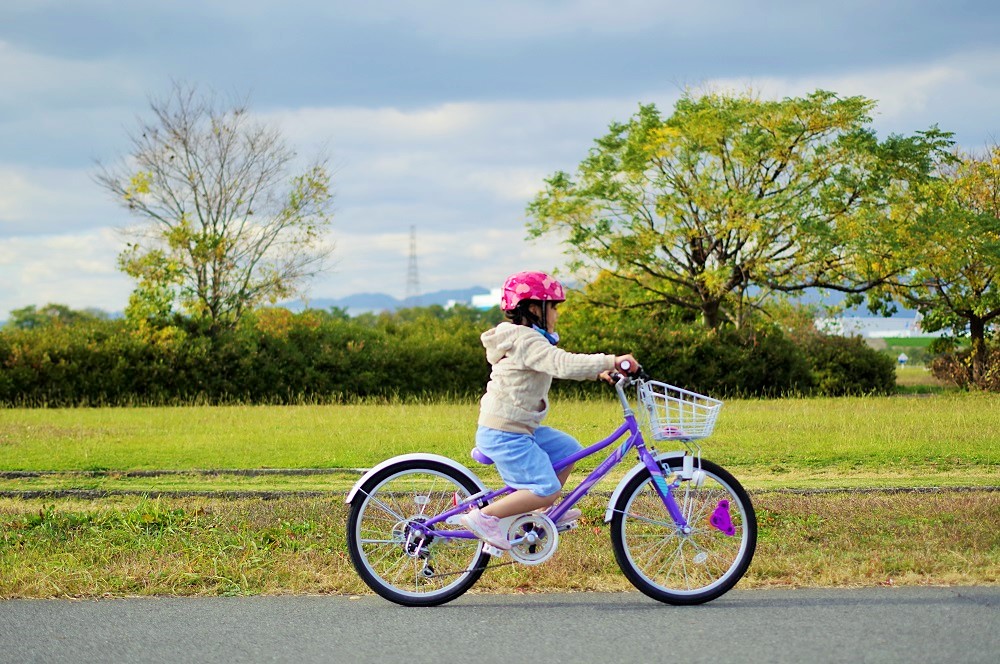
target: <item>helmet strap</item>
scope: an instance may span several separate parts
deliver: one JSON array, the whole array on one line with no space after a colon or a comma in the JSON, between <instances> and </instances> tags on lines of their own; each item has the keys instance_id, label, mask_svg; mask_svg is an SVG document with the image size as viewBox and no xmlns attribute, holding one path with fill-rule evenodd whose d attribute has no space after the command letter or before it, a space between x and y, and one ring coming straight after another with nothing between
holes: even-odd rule
<instances>
[{"instance_id":1,"label":"helmet strap","mask_svg":"<svg viewBox=\"0 0 1000 664\"><path fill-rule=\"evenodd\" d=\"M560 339L558 333L553 332L549 332L547 323L548 305L547 301L542 300L540 304L541 312L540 323L532 327L539 332L553 345L557 345Z\"/></svg>"},{"instance_id":2,"label":"helmet strap","mask_svg":"<svg viewBox=\"0 0 1000 664\"><path fill-rule=\"evenodd\" d=\"M553 332L551 333L537 325L533 325L532 328L543 336L548 340L550 344L555 345L559 343L560 338L558 333Z\"/></svg>"}]
</instances>

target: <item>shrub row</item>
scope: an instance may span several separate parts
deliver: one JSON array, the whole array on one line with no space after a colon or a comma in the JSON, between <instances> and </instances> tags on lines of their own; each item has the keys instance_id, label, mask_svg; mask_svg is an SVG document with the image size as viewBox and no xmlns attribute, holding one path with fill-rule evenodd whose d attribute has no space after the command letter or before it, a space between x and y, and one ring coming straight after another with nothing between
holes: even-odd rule
<instances>
[{"instance_id":1,"label":"shrub row","mask_svg":"<svg viewBox=\"0 0 1000 664\"><path fill-rule=\"evenodd\" d=\"M467 309L449 312L433 307L351 319L336 312L308 311L296 314L280 309L262 310L247 318L236 330L211 338L180 320L175 326L154 330L136 330L119 320L91 320L71 325L53 324L38 329L0 329L0 404L24 406L151 405L234 402L259 403L333 402L365 398L478 397L490 373L478 335L499 320L499 311L482 314ZM698 326L661 326L639 317L621 317L612 324L578 318L559 322L566 350L581 352L634 352L654 377L698 391L725 396L774 396L790 394L840 394L888 392L894 388L893 360L867 348L860 340L816 335L798 346L776 328L707 332ZM562 385L557 389L593 391L597 386Z\"/></svg>"}]
</instances>

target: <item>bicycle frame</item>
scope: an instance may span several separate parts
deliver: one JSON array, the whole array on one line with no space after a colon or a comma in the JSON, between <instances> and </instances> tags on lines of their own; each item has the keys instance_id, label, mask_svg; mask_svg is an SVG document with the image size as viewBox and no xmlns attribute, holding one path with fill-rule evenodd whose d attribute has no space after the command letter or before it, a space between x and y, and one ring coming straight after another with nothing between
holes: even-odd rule
<instances>
[{"instance_id":1,"label":"bicycle frame","mask_svg":"<svg viewBox=\"0 0 1000 664\"><path fill-rule=\"evenodd\" d=\"M683 531L687 529L688 524L671 491L677 484L668 484L655 457L647 448L635 416L624 393L623 385L628 379L624 376L615 386L624 411L624 421L613 433L606 438L580 451L553 464L554 471L558 472L575 463L612 445L627 435L627 439L615 449L548 514L554 522L589 492L591 488L607 475L610 470L620 463L631 449L635 448L641 461L651 474L654 488L662 500L670 516L678 528ZM430 533L434 525L461 514L473 507L484 507L493 500L516 491L512 487L506 486L501 489L474 494L451 509L420 523L411 523L411 529L424 534ZM454 538L476 539L475 535L465 530L433 530L433 537L447 539Z\"/></svg>"}]
</instances>

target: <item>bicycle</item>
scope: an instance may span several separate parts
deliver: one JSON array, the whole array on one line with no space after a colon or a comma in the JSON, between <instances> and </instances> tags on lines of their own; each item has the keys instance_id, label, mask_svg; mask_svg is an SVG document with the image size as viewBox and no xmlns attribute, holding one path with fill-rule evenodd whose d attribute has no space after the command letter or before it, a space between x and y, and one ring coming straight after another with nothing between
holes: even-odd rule
<instances>
[{"instance_id":1,"label":"bicycle","mask_svg":"<svg viewBox=\"0 0 1000 664\"><path fill-rule=\"evenodd\" d=\"M554 464L556 471L622 441L595 469L547 513L531 512L502 519L512 546L508 553L515 563L537 566L555 554L561 533L575 528L576 522L558 524L558 520L634 448L640 460L615 487L605 512L616 560L626 578L645 595L668 604L691 605L711 601L729 591L747 571L756 548L757 522L750 498L738 481L720 466L702 458L698 441L710 435L723 402L651 379L639 368L635 376L615 374L614 387L623 409L623 423L606 438ZM363 474L345 499L350 506L347 528L349 556L360 577L377 595L405 606L432 606L449 602L469 590L483 574L491 559L506 553L483 542L459 525L458 516L515 490L508 486L491 491L468 467L441 455L414 452L387 459ZM647 447L641 429L648 429L654 441L680 442L685 448L661 454ZM625 390L635 386L639 416L633 411ZM473 447L472 457L484 465L493 462Z\"/></svg>"}]
</instances>

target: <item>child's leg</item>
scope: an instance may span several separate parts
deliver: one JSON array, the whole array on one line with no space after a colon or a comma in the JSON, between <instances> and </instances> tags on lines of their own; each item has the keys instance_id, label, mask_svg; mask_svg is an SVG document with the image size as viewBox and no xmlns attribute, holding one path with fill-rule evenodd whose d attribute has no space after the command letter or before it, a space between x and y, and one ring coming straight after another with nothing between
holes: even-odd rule
<instances>
[{"instance_id":1,"label":"child's leg","mask_svg":"<svg viewBox=\"0 0 1000 664\"><path fill-rule=\"evenodd\" d=\"M552 469L554 463L581 450L581 446L572 436L556 429L542 426L535 430L532 447L504 455L506 463L496 462L502 476L515 473L525 478L527 474L524 468L531 467L531 489L521 489L493 503L482 510L484 514L501 518L549 507L560 497L562 487L566 482L572 470L572 466L563 469L556 475ZM512 486L518 486L517 482L504 478ZM539 448L544 454L544 461L538 453Z\"/></svg>"},{"instance_id":2,"label":"child's leg","mask_svg":"<svg viewBox=\"0 0 1000 664\"><path fill-rule=\"evenodd\" d=\"M481 513L494 517L503 518L544 508L553 504L561 493L557 491L549 496L538 496L530 490L521 489L502 498L482 509Z\"/></svg>"},{"instance_id":3,"label":"child's leg","mask_svg":"<svg viewBox=\"0 0 1000 664\"><path fill-rule=\"evenodd\" d=\"M557 462L580 451L582 447L577 440L567 433L550 427L542 426L535 431L535 441L548 455L553 465ZM560 482L560 486L564 486L573 468L573 464L561 470L557 475Z\"/></svg>"},{"instance_id":4,"label":"child's leg","mask_svg":"<svg viewBox=\"0 0 1000 664\"><path fill-rule=\"evenodd\" d=\"M481 426L477 432L477 447L491 458L505 483L518 490L500 499L480 511L487 516L502 518L543 508L552 504L558 498L564 478L558 477L553 468L550 456L537 442L534 435L499 431Z\"/></svg>"}]
</instances>

